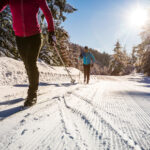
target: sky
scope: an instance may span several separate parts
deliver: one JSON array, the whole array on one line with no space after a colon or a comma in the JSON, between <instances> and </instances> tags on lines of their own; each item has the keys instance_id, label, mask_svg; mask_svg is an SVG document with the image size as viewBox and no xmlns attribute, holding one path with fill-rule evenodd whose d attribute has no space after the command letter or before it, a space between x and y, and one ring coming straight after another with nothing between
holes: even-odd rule
<instances>
[{"instance_id":1,"label":"sky","mask_svg":"<svg viewBox=\"0 0 150 150\"><path fill-rule=\"evenodd\" d=\"M79 10L71 14L66 14L67 18L67 19L62 25L68 32L70 36L70 41L77 44L84 46L88 45L88 47L96 49L101 52L105 52L111 54L113 53L114 46L117 40L119 40L123 48L125 48L129 54L132 50L132 47L140 43L141 39L139 35L142 30L138 27L134 27L130 25L129 18L131 14L132 11L136 9L137 4L141 6L143 9L147 9L150 5L150 0L68 0L67 2L72 5Z\"/></svg>"}]
</instances>

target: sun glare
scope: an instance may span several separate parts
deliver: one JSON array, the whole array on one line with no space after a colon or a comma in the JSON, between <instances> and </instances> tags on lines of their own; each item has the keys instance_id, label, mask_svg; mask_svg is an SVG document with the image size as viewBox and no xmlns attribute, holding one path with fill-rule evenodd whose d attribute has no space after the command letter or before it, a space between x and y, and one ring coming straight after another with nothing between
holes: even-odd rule
<instances>
[{"instance_id":1,"label":"sun glare","mask_svg":"<svg viewBox=\"0 0 150 150\"><path fill-rule=\"evenodd\" d=\"M131 11L130 11L128 15L129 15L129 22L132 27L136 27L140 28L143 27L148 19L148 17L147 10L139 6L138 7Z\"/></svg>"}]
</instances>

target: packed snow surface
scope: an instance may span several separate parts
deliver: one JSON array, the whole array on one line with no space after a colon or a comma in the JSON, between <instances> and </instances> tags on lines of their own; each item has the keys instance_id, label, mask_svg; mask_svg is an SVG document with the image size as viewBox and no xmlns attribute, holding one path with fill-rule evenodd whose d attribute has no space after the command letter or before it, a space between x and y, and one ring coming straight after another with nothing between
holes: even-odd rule
<instances>
[{"instance_id":1,"label":"packed snow surface","mask_svg":"<svg viewBox=\"0 0 150 150\"><path fill-rule=\"evenodd\" d=\"M28 109L18 112L24 101L27 92L28 84L23 65L21 61L5 58L0 58L0 120L0 150L150 150L150 78L144 76L140 74L134 74L127 76L120 77L100 76L92 76L89 85L82 84L83 76L77 69L69 68L70 72L76 80L77 84L70 84L70 79L63 67L52 67L47 65L40 61L38 63L41 76L40 77L40 82L38 95L38 103L34 106Z\"/></svg>"},{"instance_id":2,"label":"packed snow surface","mask_svg":"<svg viewBox=\"0 0 150 150\"><path fill-rule=\"evenodd\" d=\"M18 61L10 58L4 57L0 57L0 85L6 85L21 84L26 83L28 82L24 66L22 61ZM57 79L60 81L63 80L69 80L65 78L68 76L66 71L64 67L53 67L46 64L43 61L39 60L37 64L40 72L40 81L43 82L52 82ZM68 68L69 72L73 75L72 76L76 78L79 74L79 70L78 70L74 68Z\"/></svg>"}]
</instances>

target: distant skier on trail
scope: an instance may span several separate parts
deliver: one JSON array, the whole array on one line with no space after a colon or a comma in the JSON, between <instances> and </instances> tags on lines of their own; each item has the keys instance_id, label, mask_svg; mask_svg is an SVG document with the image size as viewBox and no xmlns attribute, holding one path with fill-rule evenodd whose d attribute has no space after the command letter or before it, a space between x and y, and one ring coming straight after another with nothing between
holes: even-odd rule
<instances>
[{"instance_id":1,"label":"distant skier on trail","mask_svg":"<svg viewBox=\"0 0 150 150\"><path fill-rule=\"evenodd\" d=\"M38 23L37 16L40 7L43 12L48 24L49 38L49 43L53 46L55 42L56 44L56 39L54 31L54 27L53 18L50 10L46 2L46 0L0 0L0 12L9 4L12 15L13 23L13 28L15 33L17 46L20 54L24 63L27 73L29 81L29 84L28 95L25 101L24 106L30 106L34 105L37 101L37 93L39 81L39 73L38 68L36 63L39 55L41 44L41 32L40 27Z\"/></svg>"},{"instance_id":2,"label":"distant skier on trail","mask_svg":"<svg viewBox=\"0 0 150 150\"><path fill-rule=\"evenodd\" d=\"M84 74L84 83L87 83L88 85L90 78L90 67L93 67L93 65L95 62L95 57L91 54L93 53L89 52L88 48L86 45L83 52L82 51L79 57L79 60L83 59Z\"/></svg>"}]
</instances>

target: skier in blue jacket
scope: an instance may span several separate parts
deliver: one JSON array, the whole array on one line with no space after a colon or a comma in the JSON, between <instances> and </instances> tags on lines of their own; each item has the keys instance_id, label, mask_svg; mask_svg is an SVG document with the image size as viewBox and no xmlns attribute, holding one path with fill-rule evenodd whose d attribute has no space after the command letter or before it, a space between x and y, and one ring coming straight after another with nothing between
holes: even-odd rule
<instances>
[{"instance_id":1,"label":"skier in blue jacket","mask_svg":"<svg viewBox=\"0 0 150 150\"><path fill-rule=\"evenodd\" d=\"M84 74L84 83L88 83L87 84L89 83L90 75L90 67L93 67L93 65L95 61L95 59L91 52L90 53L87 46L85 46L83 53L82 51L79 57L79 59L82 59L83 60Z\"/></svg>"}]
</instances>

